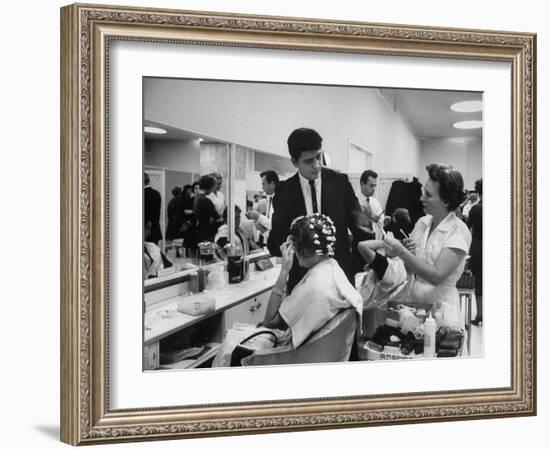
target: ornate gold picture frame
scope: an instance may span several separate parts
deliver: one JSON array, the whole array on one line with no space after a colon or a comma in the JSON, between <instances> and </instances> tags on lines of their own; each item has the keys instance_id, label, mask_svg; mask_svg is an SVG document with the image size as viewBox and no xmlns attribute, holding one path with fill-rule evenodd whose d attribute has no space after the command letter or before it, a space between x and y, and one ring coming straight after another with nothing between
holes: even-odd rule
<instances>
[{"instance_id":1,"label":"ornate gold picture frame","mask_svg":"<svg viewBox=\"0 0 550 449\"><path fill-rule=\"evenodd\" d=\"M61 414L61 440L72 445L300 430L532 415L536 413L536 88L536 35L527 33L458 29L227 14L74 4L61 9ZM510 63L511 69L510 93L512 101L510 122L511 186L502 186L503 192L511 197L511 210L501 212L511 218L511 297L510 386L505 388L469 389L377 395L311 397L272 401L260 397L254 402L225 403L115 410L110 404L109 329L109 190L111 173L109 169L109 50L117 40L163 44L198 44L229 48L257 48L272 51L318 52Z\"/></svg>"}]
</instances>

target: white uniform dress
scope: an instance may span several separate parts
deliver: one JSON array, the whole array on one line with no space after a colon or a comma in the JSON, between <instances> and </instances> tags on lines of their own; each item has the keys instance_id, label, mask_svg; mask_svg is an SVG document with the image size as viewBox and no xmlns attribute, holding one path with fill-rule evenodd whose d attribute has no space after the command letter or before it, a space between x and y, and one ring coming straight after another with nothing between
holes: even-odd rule
<instances>
[{"instance_id":1,"label":"white uniform dress","mask_svg":"<svg viewBox=\"0 0 550 449\"><path fill-rule=\"evenodd\" d=\"M462 328L464 327L464 318L460 312L458 291L456 285L464 269L466 259L471 243L471 234L465 223L456 216L454 212L450 212L429 235L429 231L432 223L433 217L429 215L423 217L418 220L410 237L417 243L416 255L433 265L444 248L458 250L462 256L461 262L451 274L438 285L433 285L417 275L411 290L411 300L419 302L423 302L432 304L441 303L445 324Z\"/></svg>"}]
</instances>

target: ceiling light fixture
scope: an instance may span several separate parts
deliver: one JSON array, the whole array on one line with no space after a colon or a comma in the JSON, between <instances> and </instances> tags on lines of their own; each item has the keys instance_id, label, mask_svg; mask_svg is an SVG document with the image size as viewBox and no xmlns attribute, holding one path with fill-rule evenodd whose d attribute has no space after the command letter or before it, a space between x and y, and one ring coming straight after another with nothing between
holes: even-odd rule
<instances>
[{"instance_id":1,"label":"ceiling light fixture","mask_svg":"<svg viewBox=\"0 0 550 449\"><path fill-rule=\"evenodd\" d=\"M455 122L453 125L454 128L463 129L472 129L481 128L482 126L482 121L476 120L472 120L470 121L463 121Z\"/></svg>"},{"instance_id":2,"label":"ceiling light fixture","mask_svg":"<svg viewBox=\"0 0 550 449\"><path fill-rule=\"evenodd\" d=\"M154 134L166 134L167 132L166 130L158 127L146 126L144 128L145 133Z\"/></svg>"},{"instance_id":3,"label":"ceiling light fixture","mask_svg":"<svg viewBox=\"0 0 550 449\"><path fill-rule=\"evenodd\" d=\"M463 101L455 103L450 106L450 109L456 112L468 113L473 112L477 112L482 111L482 102L479 100L472 101Z\"/></svg>"}]
</instances>

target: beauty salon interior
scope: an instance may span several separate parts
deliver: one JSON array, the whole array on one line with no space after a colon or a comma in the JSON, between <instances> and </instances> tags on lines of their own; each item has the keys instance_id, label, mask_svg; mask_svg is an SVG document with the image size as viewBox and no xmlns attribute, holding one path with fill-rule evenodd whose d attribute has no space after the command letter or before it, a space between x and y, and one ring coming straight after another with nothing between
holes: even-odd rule
<instances>
[{"instance_id":1,"label":"beauty salon interior","mask_svg":"<svg viewBox=\"0 0 550 449\"><path fill-rule=\"evenodd\" d=\"M214 80L143 78L144 255L143 260L143 370L156 370L335 362L376 363L399 359L408 364L419 358L483 357L483 297L481 293L482 189L482 93L391 88L268 83Z\"/></svg>"}]
</instances>

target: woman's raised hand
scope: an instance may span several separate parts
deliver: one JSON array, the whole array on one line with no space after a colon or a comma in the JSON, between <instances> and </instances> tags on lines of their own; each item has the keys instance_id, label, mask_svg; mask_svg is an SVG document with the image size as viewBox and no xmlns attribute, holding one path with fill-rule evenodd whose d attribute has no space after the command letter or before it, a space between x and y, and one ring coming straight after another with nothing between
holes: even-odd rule
<instances>
[{"instance_id":1,"label":"woman's raised hand","mask_svg":"<svg viewBox=\"0 0 550 449\"><path fill-rule=\"evenodd\" d=\"M294 247L292 241L288 238L280 247L281 252L282 256L282 264L281 269L290 272L293 264L294 258Z\"/></svg>"}]
</instances>

